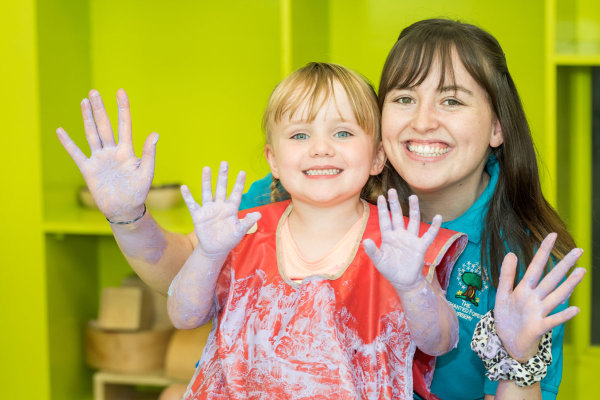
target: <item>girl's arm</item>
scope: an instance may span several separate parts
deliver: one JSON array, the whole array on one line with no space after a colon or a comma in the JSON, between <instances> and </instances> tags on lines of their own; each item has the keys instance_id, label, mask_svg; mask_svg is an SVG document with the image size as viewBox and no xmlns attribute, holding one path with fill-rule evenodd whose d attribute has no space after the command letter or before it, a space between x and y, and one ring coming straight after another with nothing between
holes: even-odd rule
<instances>
[{"instance_id":1,"label":"girl's arm","mask_svg":"<svg viewBox=\"0 0 600 400\"><path fill-rule=\"evenodd\" d=\"M440 355L454 348L458 341L458 320L456 314L447 301L436 278L430 283L422 275L425 253L435 238L441 225L440 215L434 217L430 229L419 239L420 215L417 196L409 197L410 217L406 230L396 190L392 189L388 193L391 219L384 196L378 198L379 221L382 238L381 248L379 250L371 239L364 240L365 250L377 268L396 290L401 300L412 339L423 352L430 355Z\"/></svg>"},{"instance_id":2,"label":"girl's arm","mask_svg":"<svg viewBox=\"0 0 600 400\"><path fill-rule=\"evenodd\" d=\"M580 249L573 249L541 280L542 276L556 238L556 234L550 234L545 238L518 285L512 289L518 263L515 255L511 253L506 256L502 265L494 312L495 330L506 352L514 359L523 364L537 353L541 337L547 332L573 318L579 311L578 307L572 306L551 315L547 315L567 300L586 273L585 268L576 268L568 278L564 279L584 251ZM525 387L519 387L512 381L500 380L496 393L495 399L542 399L539 383Z\"/></svg>"},{"instance_id":3,"label":"girl's arm","mask_svg":"<svg viewBox=\"0 0 600 400\"><path fill-rule=\"evenodd\" d=\"M238 217L238 209L244 185L245 174L240 172L229 199L226 196L228 167L224 161L220 167L214 199L211 188L211 168L204 167L202 177L202 207L197 204L186 186L182 186L181 192L192 217L198 242L192 253L174 279L169 289L167 305L170 318L177 329L191 329L204 324L210 319L216 285L220 271L229 253L241 240L245 234L256 222L261 217L259 212L250 213L240 221Z\"/></svg>"},{"instance_id":4,"label":"girl's arm","mask_svg":"<svg viewBox=\"0 0 600 400\"><path fill-rule=\"evenodd\" d=\"M99 93L94 90L90 91L89 98L82 101L81 108L86 136L92 154L88 159L62 128L57 128L57 136L61 143L77 165L100 211L112 222L111 227L119 246L130 264L142 279L156 290L165 293L171 281L191 253L196 241L194 235L186 235L169 232L161 228L149 213L138 219L144 212L144 206L153 178L158 134L151 133L145 141L141 159L137 158L133 149L129 100L125 91L121 89L117 92L118 114L118 142L116 142L111 124Z\"/></svg>"}]
</instances>

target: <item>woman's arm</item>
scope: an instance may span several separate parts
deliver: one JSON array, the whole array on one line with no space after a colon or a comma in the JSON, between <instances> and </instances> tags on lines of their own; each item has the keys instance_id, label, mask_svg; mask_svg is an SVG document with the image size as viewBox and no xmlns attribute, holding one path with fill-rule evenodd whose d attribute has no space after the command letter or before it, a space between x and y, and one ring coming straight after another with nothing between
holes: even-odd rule
<instances>
[{"instance_id":1,"label":"woman's arm","mask_svg":"<svg viewBox=\"0 0 600 400\"><path fill-rule=\"evenodd\" d=\"M484 400L504 399L519 400L541 400L542 398L539 383L525 387L519 387L511 381L500 381L496 392L496 396L486 394Z\"/></svg>"},{"instance_id":2,"label":"woman's arm","mask_svg":"<svg viewBox=\"0 0 600 400\"><path fill-rule=\"evenodd\" d=\"M161 293L166 294L169 285L192 252L197 243L197 238L193 232L187 235L171 232L161 228L149 212L141 219L131 224L123 225L111 224L111 228L117 243L123 254L132 268L146 284Z\"/></svg>"},{"instance_id":3,"label":"woman's arm","mask_svg":"<svg viewBox=\"0 0 600 400\"><path fill-rule=\"evenodd\" d=\"M181 192L192 217L198 244L172 282L168 292L168 313L175 327L181 329L191 329L202 325L210 319L216 285L220 271L230 251L239 243L246 233L260 218L260 212L248 213L241 221L238 217L238 210L244 185L245 174L240 172L228 200L226 195L228 168L227 163L223 162L220 167L214 199L211 188L211 168L204 167L202 177L202 206L197 204L186 186L182 186Z\"/></svg>"},{"instance_id":4,"label":"woman's arm","mask_svg":"<svg viewBox=\"0 0 600 400\"><path fill-rule=\"evenodd\" d=\"M100 94L95 90L90 91L89 98L82 101L81 108L86 136L91 153L88 159L61 127L57 129L58 139L79 168L88 187L99 209L111 223L112 231L119 246L131 266L145 282L158 291L165 293L171 281L191 253L196 242L194 235L185 235L166 231L159 226L149 212L138 220L144 211L144 206L153 178L158 134L151 133L145 141L141 159L137 158L133 149L129 100L125 91L121 89L117 93L118 115L118 142L115 142L114 133ZM119 225L126 221L136 221Z\"/></svg>"},{"instance_id":5,"label":"woman's arm","mask_svg":"<svg viewBox=\"0 0 600 400\"><path fill-rule=\"evenodd\" d=\"M371 239L364 240L365 250L377 268L396 290L401 300L412 339L423 352L430 355L440 355L454 348L458 341L458 320L456 314L445 298L436 277L430 284L422 275L425 253L435 238L441 225L441 216L436 216L427 232L419 239L420 215L417 196L409 197L410 217L406 230L396 191L392 189L388 194L391 217L384 196L378 199L379 220L382 239L381 247L379 250Z\"/></svg>"}]
</instances>

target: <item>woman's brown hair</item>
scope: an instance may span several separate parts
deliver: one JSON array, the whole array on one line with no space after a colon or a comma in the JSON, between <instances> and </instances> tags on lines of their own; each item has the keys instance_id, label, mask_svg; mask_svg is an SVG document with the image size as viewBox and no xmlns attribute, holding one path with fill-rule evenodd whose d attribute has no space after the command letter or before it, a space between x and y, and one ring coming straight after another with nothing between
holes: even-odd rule
<instances>
[{"instance_id":1,"label":"woman's brown hair","mask_svg":"<svg viewBox=\"0 0 600 400\"><path fill-rule=\"evenodd\" d=\"M499 121L503 135L503 144L489 150L498 160L500 171L497 185L489 205L483 228L481 250L482 264L490 268L482 268L484 274L491 273L491 281L497 287L501 263L508 248L518 256L521 266L529 265L537 248L547 234L555 231L558 235L552 254L557 259L561 259L576 245L558 214L544 198L541 188L534 145L519 95L509 72L504 54L497 40L487 32L473 25L445 19L431 19L417 22L403 30L389 54L383 69L379 90L379 104L382 109L387 92L397 87L411 87L419 85L426 79L435 60L439 60L441 67L440 88L448 81L454 83L452 57L455 53L473 79L486 91L492 109ZM407 183L391 168L384 168L384 187L395 187L404 200L411 192Z\"/></svg>"}]
</instances>

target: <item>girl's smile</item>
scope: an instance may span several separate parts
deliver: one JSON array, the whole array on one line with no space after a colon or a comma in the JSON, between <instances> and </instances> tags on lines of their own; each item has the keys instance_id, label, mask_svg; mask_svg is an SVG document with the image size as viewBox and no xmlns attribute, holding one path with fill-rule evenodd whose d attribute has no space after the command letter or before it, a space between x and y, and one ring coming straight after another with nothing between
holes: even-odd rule
<instances>
[{"instance_id":1,"label":"girl's smile","mask_svg":"<svg viewBox=\"0 0 600 400\"><path fill-rule=\"evenodd\" d=\"M331 178L335 177L343 172L343 169L333 167L329 166L324 166L320 167L314 167L303 171L305 175L315 179L322 178Z\"/></svg>"}]
</instances>

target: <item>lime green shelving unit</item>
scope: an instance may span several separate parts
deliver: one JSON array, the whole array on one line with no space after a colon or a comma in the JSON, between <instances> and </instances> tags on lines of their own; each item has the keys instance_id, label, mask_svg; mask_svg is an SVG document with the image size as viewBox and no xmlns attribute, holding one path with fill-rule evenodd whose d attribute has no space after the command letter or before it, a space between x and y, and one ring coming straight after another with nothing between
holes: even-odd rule
<instances>
[{"instance_id":1,"label":"lime green shelving unit","mask_svg":"<svg viewBox=\"0 0 600 400\"><path fill-rule=\"evenodd\" d=\"M591 309L600 305L591 303L592 274L597 273L591 267L592 253L592 209L592 156L591 67L600 66L600 7L595 1L587 0L568 1L564 0L552 0L547 2L547 20L546 37L547 41L546 72L547 85L550 89L546 107L546 117L549 128L548 134L556 144L553 155L555 183L554 190L557 208L564 218L579 247L586 250L579 264L587 268L587 276L571 298L571 303L580 307L581 312L568 327L568 339L565 345L564 376L559 399L574 399L595 398L600 390L600 382L596 379L600 364L600 347L591 343Z\"/></svg>"},{"instance_id":2,"label":"lime green shelving unit","mask_svg":"<svg viewBox=\"0 0 600 400\"><path fill-rule=\"evenodd\" d=\"M0 80L8 95L1 99L5 128L0 174L2 186L12 191L1 199L3 265L0 294L2 329L0 340L5 344L1 373L3 398L91 399L92 372L84 363L83 325L96 316L98 293L103 286L117 285L129 269L112 239L108 225L98 211L81 208L75 197L83 178L55 138L55 128L62 125L87 153L78 104L92 87L101 91L111 117L116 118L115 91L123 85L129 92L132 106L135 148L140 151L145 137L155 130L159 136L155 183L182 182L198 193L202 165L216 166L223 159L230 161L232 171L245 169L251 182L268 172L262 154L263 138L259 123L269 94L281 77L311 60L337 62L365 74L376 85L386 56L402 28L419 19L444 16L474 23L490 31L501 43L523 100L540 155L545 193L563 215L581 247L590 248L590 154L586 153L590 139L590 66L600 65L600 14L594 0L505 1L497 4L472 0L412 2L392 2L372 0L233 0L224 4L217 2L141 0L28 0L10 3L0 14L0 50L11 63L0 63ZM591 285L588 278L572 299L583 311L568 328L563 382L559 399L589 398L600 389L592 377L597 374L600 350L589 345ZM152 214L168 229L185 233L192 229L185 206ZM590 265L587 253L580 264Z\"/></svg>"}]
</instances>

